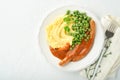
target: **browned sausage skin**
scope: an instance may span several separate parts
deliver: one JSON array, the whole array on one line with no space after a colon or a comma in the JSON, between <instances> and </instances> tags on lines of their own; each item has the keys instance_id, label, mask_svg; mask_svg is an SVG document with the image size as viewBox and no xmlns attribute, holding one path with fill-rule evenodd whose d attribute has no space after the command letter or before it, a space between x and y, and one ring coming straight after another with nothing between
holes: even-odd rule
<instances>
[{"instance_id":1,"label":"browned sausage skin","mask_svg":"<svg viewBox=\"0 0 120 80\"><path fill-rule=\"evenodd\" d=\"M62 60L59 62L59 65L63 66L64 65L70 62L76 54L77 50L79 49L80 45L76 45L74 49L73 50L69 50L67 53L66 57Z\"/></svg>"}]
</instances>

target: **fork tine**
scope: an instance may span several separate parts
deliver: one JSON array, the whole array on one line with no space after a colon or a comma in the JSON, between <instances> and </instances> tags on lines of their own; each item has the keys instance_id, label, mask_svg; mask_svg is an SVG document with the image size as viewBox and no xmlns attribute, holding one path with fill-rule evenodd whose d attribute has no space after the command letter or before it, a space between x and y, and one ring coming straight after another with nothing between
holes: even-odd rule
<instances>
[{"instance_id":1,"label":"fork tine","mask_svg":"<svg viewBox=\"0 0 120 80\"><path fill-rule=\"evenodd\" d=\"M114 24L116 23L113 23L113 32L115 32L117 28L118 27Z\"/></svg>"},{"instance_id":2,"label":"fork tine","mask_svg":"<svg viewBox=\"0 0 120 80\"><path fill-rule=\"evenodd\" d=\"M111 26L110 31L113 32L114 28L113 24L111 22Z\"/></svg>"},{"instance_id":3,"label":"fork tine","mask_svg":"<svg viewBox=\"0 0 120 80\"><path fill-rule=\"evenodd\" d=\"M114 24L114 26L113 24L114 28L113 32L115 32L117 28L117 25Z\"/></svg>"},{"instance_id":4,"label":"fork tine","mask_svg":"<svg viewBox=\"0 0 120 80\"><path fill-rule=\"evenodd\" d=\"M111 32L115 32L117 27L114 23L111 22L111 23L108 30Z\"/></svg>"},{"instance_id":5,"label":"fork tine","mask_svg":"<svg viewBox=\"0 0 120 80\"><path fill-rule=\"evenodd\" d=\"M108 29L108 31L111 31L112 30L112 26L110 22Z\"/></svg>"}]
</instances>

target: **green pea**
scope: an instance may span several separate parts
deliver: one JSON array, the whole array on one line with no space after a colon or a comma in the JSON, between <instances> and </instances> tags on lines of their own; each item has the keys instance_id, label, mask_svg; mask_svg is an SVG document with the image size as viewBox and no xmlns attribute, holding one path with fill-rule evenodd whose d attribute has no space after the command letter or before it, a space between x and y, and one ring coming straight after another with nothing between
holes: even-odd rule
<instances>
[{"instance_id":1,"label":"green pea","mask_svg":"<svg viewBox=\"0 0 120 80\"><path fill-rule=\"evenodd\" d=\"M79 32L81 35L83 31L82 30L81 28L79 31Z\"/></svg>"},{"instance_id":2,"label":"green pea","mask_svg":"<svg viewBox=\"0 0 120 80\"><path fill-rule=\"evenodd\" d=\"M85 27L86 25L86 23L82 23L84 24Z\"/></svg>"},{"instance_id":3,"label":"green pea","mask_svg":"<svg viewBox=\"0 0 120 80\"><path fill-rule=\"evenodd\" d=\"M77 37L78 38L81 36L78 34Z\"/></svg>"},{"instance_id":4,"label":"green pea","mask_svg":"<svg viewBox=\"0 0 120 80\"><path fill-rule=\"evenodd\" d=\"M80 40L78 43L77 41L77 44L81 44Z\"/></svg>"},{"instance_id":5,"label":"green pea","mask_svg":"<svg viewBox=\"0 0 120 80\"><path fill-rule=\"evenodd\" d=\"M76 43L75 42L75 39L73 39L72 44Z\"/></svg>"},{"instance_id":6,"label":"green pea","mask_svg":"<svg viewBox=\"0 0 120 80\"><path fill-rule=\"evenodd\" d=\"M72 27L73 28L77 25L73 24Z\"/></svg>"},{"instance_id":7,"label":"green pea","mask_svg":"<svg viewBox=\"0 0 120 80\"><path fill-rule=\"evenodd\" d=\"M83 25L83 23L80 23L81 28Z\"/></svg>"},{"instance_id":8,"label":"green pea","mask_svg":"<svg viewBox=\"0 0 120 80\"><path fill-rule=\"evenodd\" d=\"M85 22L85 23L89 23L86 19Z\"/></svg>"},{"instance_id":9,"label":"green pea","mask_svg":"<svg viewBox=\"0 0 120 80\"><path fill-rule=\"evenodd\" d=\"M87 16L84 16L85 21L87 18Z\"/></svg>"},{"instance_id":10,"label":"green pea","mask_svg":"<svg viewBox=\"0 0 120 80\"><path fill-rule=\"evenodd\" d=\"M76 30L77 33L79 33L79 26Z\"/></svg>"},{"instance_id":11,"label":"green pea","mask_svg":"<svg viewBox=\"0 0 120 80\"><path fill-rule=\"evenodd\" d=\"M76 14L75 10L74 12L73 10L73 14Z\"/></svg>"},{"instance_id":12,"label":"green pea","mask_svg":"<svg viewBox=\"0 0 120 80\"><path fill-rule=\"evenodd\" d=\"M79 40L79 38L76 38L76 42L80 41Z\"/></svg>"},{"instance_id":13,"label":"green pea","mask_svg":"<svg viewBox=\"0 0 120 80\"><path fill-rule=\"evenodd\" d=\"M82 23L84 23L84 20L82 20Z\"/></svg>"},{"instance_id":14,"label":"green pea","mask_svg":"<svg viewBox=\"0 0 120 80\"><path fill-rule=\"evenodd\" d=\"M75 23L78 23L80 21L77 19L76 18Z\"/></svg>"},{"instance_id":15,"label":"green pea","mask_svg":"<svg viewBox=\"0 0 120 80\"><path fill-rule=\"evenodd\" d=\"M82 19L82 15L78 16Z\"/></svg>"},{"instance_id":16,"label":"green pea","mask_svg":"<svg viewBox=\"0 0 120 80\"><path fill-rule=\"evenodd\" d=\"M71 20L74 21L74 19L75 18L71 17Z\"/></svg>"},{"instance_id":17,"label":"green pea","mask_svg":"<svg viewBox=\"0 0 120 80\"><path fill-rule=\"evenodd\" d=\"M86 23L85 26L88 27L89 27L89 23Z\"/></svg>"},{"instance_id":18,"label":"green pea","mask_svg":"<svg viewBox=\"0 0 120 80\"><path fill-rule=\"evenodd\" d=\"M84 34L84 37L87 37L87 34Z\"/></svg>"},{"instance_id":19,"label":"green pea","mask_svg":"<svg viewBox=\"0 0 120 80\"><path fill-rule=\"evenodd\" d=\"M69 26L65 26L64 29L66 32L70 32L70 30Z\"/></svg>"},{"instance_id":20,"label":"green pea","mask_svg":"<svg viewBox=\"0 0 120 80\"><path fill-rule=\"evenodd\" d=\"M89 17L87 17L87 21L90 21L91 18Z\"/></svg>"},{"instance_id":21,"label":"green pea","mask_svg":"<svg viewBox=\"0 0 120 80\"><path fill-rule=\"evenodd\" d=\"M75 39L76 35L74 32L73 35L74 39L73 40Z\"/></svg>"},{"instance_id":22,"label":"green pea","mask_svg":"<svg viewBox=\"0 0 120 80\"><path fill-rule=\"evenodd\" d=\"M72 27L73 32L75 29L75 27Z\"/></svg>"},{"instance_id":23,"label":"green pea","mask_svg":"<svg viewBox=\"0 0 120 80\"><path fill-rule=\"evenodd\" d=\"M77 10L74 11L76 12L74 13L79 14L79 11Z\"/></svg>"},{"instance_id":24,"label":"green pea","mask_svg":"<svg viewBox=\"0 0 120 80\"><path fill-rule=\"evenodd\" d=\"M80 26L78 25L80 24L76 23L76 27Z\"/></svg>"},{"instance_id":25,"label":"green pea","mask_svg":"<svg viewBox=\"0 0 120 80\"><path fill-rule=\"evenodd\" d=\"M86 15L86 13L84 12L80 13L83 15Z\"/></svg>"},{"instance_id":26,"label":"green pea","mask_svg":"<svg viewBox=\"0 0 120 80\"><path fill-rule=\"evenodd\" d=\"M76 14L73 14L74 17L76 17Z\"/></svg>"},{"instance_id":27,"label":"green pea","mask_svg":"<svg viewBox=\"0 0 120 80\"><path fill-rule=\"evenodd\" d=\"M73 16L73 14L70 14L70 16Z\"/></svg>"},{"instance_id":28,"label":"green pea","mask_svg":"<svg viewBox=\"0 0 120 80\"><path fill-rule=\"evenodd\" d=\"M69 15L70 14L70 10L67 10L66 15Z\"/></svg>"},{"instance_id":29,"label":"green pea","mask_svg":"<svg viewBox=\"0 0 120 80\"><path fill-rule=\"evenodd\" d=\"M84 32L85 30L83 27L82 31Z\"/></svg>"}]
</instances>

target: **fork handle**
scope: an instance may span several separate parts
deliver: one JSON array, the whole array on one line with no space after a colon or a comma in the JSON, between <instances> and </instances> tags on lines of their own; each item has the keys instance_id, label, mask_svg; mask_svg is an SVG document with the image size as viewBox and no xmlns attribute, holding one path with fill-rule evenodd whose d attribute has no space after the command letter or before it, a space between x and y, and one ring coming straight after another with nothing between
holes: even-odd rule
<instances>
[{"instance_id":1,"label":"fork handle","mask_svg":"<svg viewBox=\"0 0 120 80\"><path fill-rule=\"evenodd\" d=\"M98 71L99 66L102 60L103 56L106 52L108 48L107 45L107 41L108 43L109 39L105 39L104 46L104 47L101 52L100 57L99 55L98 61L93 72L93 75L91 79L89 80L94 80L95 77Z\"/></svg>"}]
</instances>

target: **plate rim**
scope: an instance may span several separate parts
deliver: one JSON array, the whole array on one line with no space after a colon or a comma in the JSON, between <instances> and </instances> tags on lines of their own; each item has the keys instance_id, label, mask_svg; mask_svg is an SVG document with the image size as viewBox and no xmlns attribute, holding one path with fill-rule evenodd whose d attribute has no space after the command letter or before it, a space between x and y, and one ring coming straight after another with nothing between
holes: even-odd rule
<instances>
[{"instance_id":1,"label":"plate rim","mask_svg":"<svg viewBox=\"0 0 120 80\"><path fill-rule=\"evenodd\" d=\"M66 7L77 6L75 7L80 7L80 10L82 8L86 11L91 13L91 14L95 15L94 17L97 19L97 21L99 21L99 23L99 24L101 27L103 38L104 36L103 32L104 32L101 24L100 21L101 20L98 20L98 19L95 14L90 10L87 9L87 7L85 7L77 5L68 5L66 6L62 6L55 9L51 11L46 15L42 21L41 25L40 26L38 37L39 46L41 51L41 53L45 53L44 52L41 47L40 42L40 33L42 26L42 25L45 21L47 17L55 11L62 8ZM86 67L80 69L72 70L66 70L59 67L59 69L63 70L64 71L71 71L69 72L73 71L71 72L76 71L78 71L86 68L91 64L95 62L99 56L97 57L96 58L96 59L92 61L91 62L91 63L86 65ZM50 62L49 61L49 60L46 55L47 54L43 54L46 59L48 62L49 63L52 65L54 64ZM54 65L54 67L58 68L58 67ZM104 41L103 39L102 43L103 41ZM93 45L94 45L94 44L93 43ZM102 44L102 45L103 45L104 44ZM101 48L102 50L102 47ZM100 52L100 51L99 50L99 52ZM99 54L100 56L100 53Z\"/></svg>"}]
</instances>

